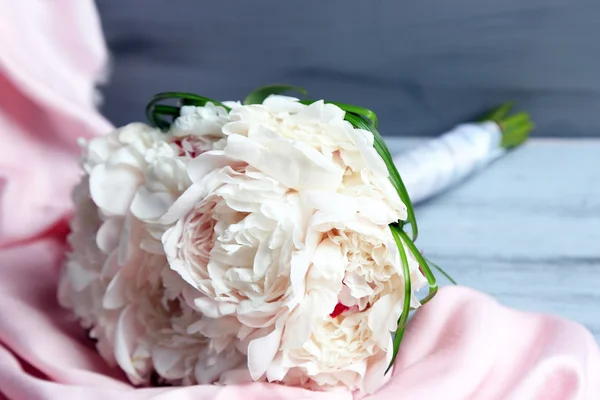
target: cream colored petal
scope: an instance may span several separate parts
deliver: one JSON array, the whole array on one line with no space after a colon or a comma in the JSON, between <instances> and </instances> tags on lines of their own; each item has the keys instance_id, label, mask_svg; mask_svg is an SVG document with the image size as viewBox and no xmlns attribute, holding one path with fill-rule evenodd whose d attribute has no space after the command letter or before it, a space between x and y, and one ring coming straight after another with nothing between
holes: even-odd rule
<instances>
[{"instance_id":1,"label":"cream colored petal","mask_svg":"<svg viewBox=\"0 0 600 400\"><path fill-rule=\"evenodd\" d=\"M90 177L90 190L91 196L95 203L105 212L112 215L125 215L128 211L132 200L139 186L143 182L143 178L139 172L134 169L126 167L108 167L104 165L98 165L92 171Z\"/></svg>"}]
</instances>

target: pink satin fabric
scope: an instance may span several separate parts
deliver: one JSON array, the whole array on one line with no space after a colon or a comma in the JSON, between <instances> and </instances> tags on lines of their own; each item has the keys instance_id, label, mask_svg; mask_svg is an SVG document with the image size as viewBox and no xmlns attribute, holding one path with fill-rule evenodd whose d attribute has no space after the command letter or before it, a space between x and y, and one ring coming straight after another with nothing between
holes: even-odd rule
<instances>
[{"instance_id":1,"label":"pink satin fabric","mask_svg":"<svg viewBox=\"0 0 600 400\"><path fill-rule=\"evenodd\" d=\"M0 0L0 247L32 237L56 224L70 209L70 189L79 176L79 171L75 166L78 152L76 137L90 137L107 132L112 127L96 110L94 104L94 83L107 64L108 55L101 31L100 22L92 0L56 0L48 1L26 0Z\"/></svg>"},{"instance_id":2,"label":"pink satin fabric","mask_svg":"<svg viewBox=\"0 0 600 400\"><path fill-rule=\"evenodd\" d=\"M118 370L109 368L99 356L85 334L56 301L56 282L64 251L65 222L70 212L69 191L78 178L76 138L104 134L111 126L95 111L93 100L94 81L106 63L107 55L93 2L85 0L57 0L44 2L29 0L0 0L0 156L0 399L17 400L112 399L197 400L352 399L350 392L318 393L271 384L256 384L234 387L199 386L180 388L158 388L136 389L129 385ZM433 301L418 311L410 323L390 383L367 399L522 400L600 400L600 350L590 333L582 326L556 317L524 313L506 308L483 294L461 287L443 288Z\"/></svg>"}]
</instances>

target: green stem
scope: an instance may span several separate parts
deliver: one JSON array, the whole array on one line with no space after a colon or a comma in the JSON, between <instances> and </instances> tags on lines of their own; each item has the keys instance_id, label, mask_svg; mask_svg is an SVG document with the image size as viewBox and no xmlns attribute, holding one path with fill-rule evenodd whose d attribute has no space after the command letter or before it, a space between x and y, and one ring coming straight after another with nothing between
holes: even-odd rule
<instances>
[{"instance_id":1,"label":"green stem","mask_svg":"<svg viewBox=\"0 0 600 400\"><path fill-rule=\"evenodd\" d=\"M497 121L503 134L501 146L506 149L510 149L520 145L526 141L530 133L534 129L534 125L530 117L527 113L522 112L510 117Z\"/></svg>"},{"instance_id":2,"label":"green stem","mask_svg":"<svg viewBox=\"0 0 600 400\"><path fill-rule=\"evenodd\" d=\"M426 258L425 259L429 265L430 265L438 271L448 279L452 284L457 285L459 284L443 269L436 264L431 261L430 259Z\"/></svg>"},{"instance_id":3,"label":"green stem","mask_svg":"<svg viewBox=\"0 0 600 400\"><path fill-rule=\"evenodd\" d=\"M394 363L398 353L401 341L402 341L410 310L410 301L412 294L410 271L407 256L402 242L401 235L403 232L397 225L390 225L391 231L399 251L403 270L404 280L404 294L403 309L398 321L398 328L394 336L393 343L393 354L390 363L385 372L386 375L392 367Z\"/></svg>"},{"instance_id":4,"label":"green stem","mask_svg":"<svg viewBox=\"0 0 600 400\"><path fill-rule=\"evenodd\" d=\"M515 104L514 102L507 102L486 114L478 120L479 122L490 121L496 122L502 131L501 148L510 149L518 146L526 141L529 135L534 130L534 125L529 114L525 112L520 112L516 114L509 116L510 111L514 108Z\"/></svg>"},{"instance_id":5,"label":"green stem","mask_svg":"<svg viewBox=\"0 0 600 400\"><path fill-rule=\"evenodd\" d=\"M437 293L438 289L437 281L427 262L420 252L417 248L415 244L411 241L406 232L399 230L398 234L405 243L413 255L417 260L423 271L428 282L429 288L429 293L421 302L423 305L429 302Z\"/></svg>"}]
</instances>

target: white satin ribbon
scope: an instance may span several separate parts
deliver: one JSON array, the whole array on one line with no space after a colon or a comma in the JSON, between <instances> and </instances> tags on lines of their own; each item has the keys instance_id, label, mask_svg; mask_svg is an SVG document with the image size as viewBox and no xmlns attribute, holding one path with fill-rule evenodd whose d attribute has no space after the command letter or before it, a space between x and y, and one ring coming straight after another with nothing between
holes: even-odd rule
<instances>
[{"instance_id":1,"label":"white satin ribbon","mask_svg":"<svg viewBox=\"0 0 600 400\"><path fill-rule=\"evenodd\" d=\"M502 132L496 123L490 121L482 123L463 124L456 127L451 131L408 152L394 157L394 162L406 187L413 204L426 200L454 186L467 177L483 168L506 152L501 146Z\"/></svg>"}]
</instances>

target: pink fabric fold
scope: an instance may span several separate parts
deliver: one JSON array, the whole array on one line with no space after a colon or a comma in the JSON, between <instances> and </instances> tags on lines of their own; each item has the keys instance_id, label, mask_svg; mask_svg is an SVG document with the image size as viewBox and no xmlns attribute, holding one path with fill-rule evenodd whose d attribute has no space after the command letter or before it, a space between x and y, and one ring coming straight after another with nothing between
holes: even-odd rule
<instances>
[{"instance_id":1,"label":"pink fabric fold","mask_svg":"<svg viewBox=\"0 0 600 400\"><path fill-rule=\"evenodd\" d=\"M75 166L78 155L76 137L90 137L107 132L112 127L96 110L94 103L96 82L106 67L108 56L94 2L87 0L59 0L47 1L25 0L0 0L0 144L0 237L0 247L32 237L56 224L70 210L69 191L80 174Z\"/></svg>"},{"instance_id":2,"label":"pink fabric fold","mask_svg":"<svg viewBox=\"0 0 600 400\"><path fill-rule=\"evenodd\" d=\"M57 0L44 2L29 0L0 0L0 149L0 400L126 399L185 400L353 399L349 392L326 393L259 383L228 387L206 386L136 389L125 381L121 372L105 364L78 325L56 302L56 285L64 251L65 222L71 210L70 191L78 178L76 138L103 134L111 128L93 106L94 83L106 64L107 55L93 1L84 0ZM434 300L417 312L409 324L391 382L368 399L523 400L600 400L600 351L592 336L584 327L557 317L525 313L503 307L486 295L461 287L442 288Z\"/></svg>"}]
</instances>

